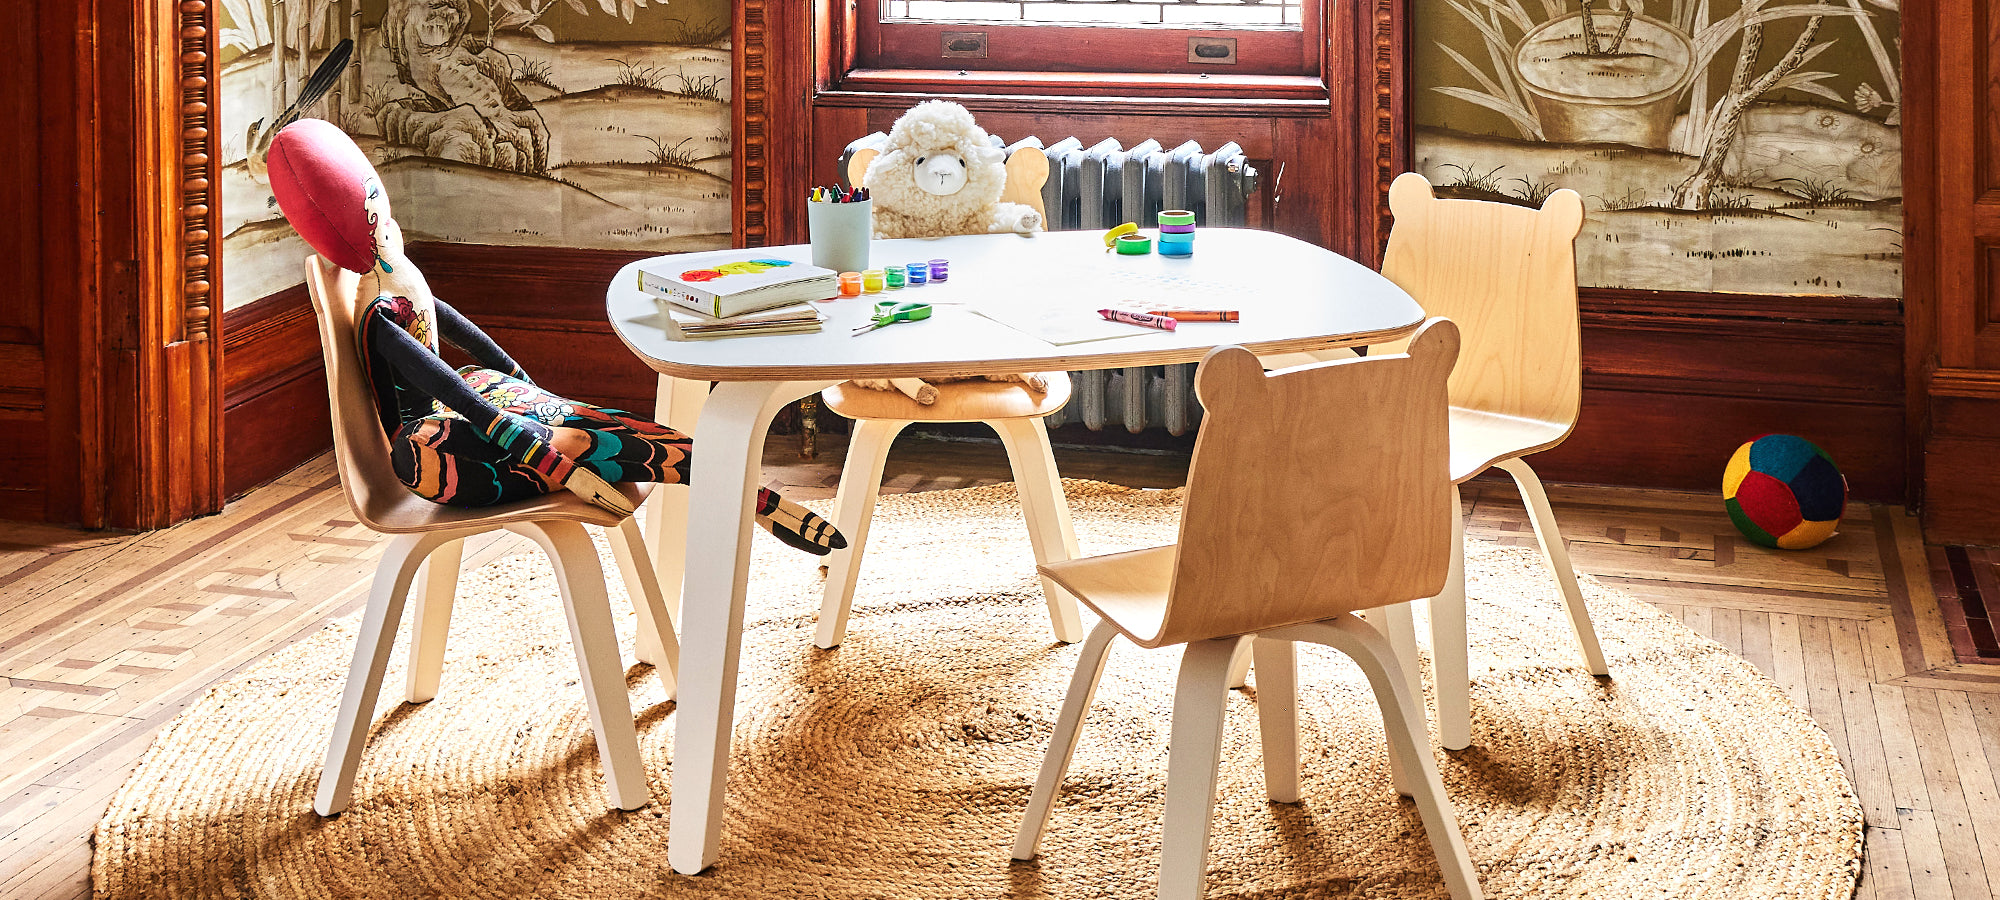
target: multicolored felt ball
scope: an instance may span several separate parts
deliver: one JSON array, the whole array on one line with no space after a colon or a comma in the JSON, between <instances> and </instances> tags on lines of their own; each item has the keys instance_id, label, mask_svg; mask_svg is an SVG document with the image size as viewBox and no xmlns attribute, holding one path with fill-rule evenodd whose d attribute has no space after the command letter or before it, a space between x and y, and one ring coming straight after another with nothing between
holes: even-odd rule
<instances>
[{"instance_id":1,"label":"multicolored felt ball","mask_svg":"<svg viewBox=\"0 0 2000 900\"><path fill-rule=\"evenodd\" d=\"M1793 435L1772 434L1762 436L1740 446L1726 466L1722 486L1726 507L1735 525L1751 541L1762 546L1794 550L1814 547L1834 535L1846 501L1847 483L1830 457L1815 444Z\"/></svg>"}]
</instances>

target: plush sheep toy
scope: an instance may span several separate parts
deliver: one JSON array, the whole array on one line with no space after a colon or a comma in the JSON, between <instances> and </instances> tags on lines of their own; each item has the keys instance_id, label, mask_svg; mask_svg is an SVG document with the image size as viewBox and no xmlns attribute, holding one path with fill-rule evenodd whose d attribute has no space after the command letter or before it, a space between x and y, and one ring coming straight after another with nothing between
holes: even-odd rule
<instances>
[{"instance_id":1,"label":"plush sheep toy","mask_svg":"<svg viewBox=\"0 0 2000 900\"><path fill-rule=\"evenodd\" d=\"M1043 215L1028 205L1000 201L1008 176L1005 151L996 146L963 105L934 99L911 108L895 122L879 155L867 167L863 181L873 202L874 234L877 238L916 238L985 233L1032 234L1043 230ZM928 376L921 379L856 379L851 383L874 390L899 390L925 406L935 402L937 393L932 384L966 379L958 376ZM1023 382L1038 393L1047 390L1046 375L1032 373L1025 375L988 375L986 380Z\"/></svg>"}]
</instances>

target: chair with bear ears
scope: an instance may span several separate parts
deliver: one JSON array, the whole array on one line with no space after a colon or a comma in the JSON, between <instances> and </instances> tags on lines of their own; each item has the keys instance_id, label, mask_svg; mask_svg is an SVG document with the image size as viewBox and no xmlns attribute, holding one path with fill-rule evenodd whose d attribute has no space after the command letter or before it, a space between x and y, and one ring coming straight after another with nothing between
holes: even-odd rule
<instances>
[{"instance_id":1,"label":"chair with bear ears","mask_svg":"<svg viewBox=\"0 0 2000 900\"><path fill-rule=\"evenodd\" d=\"M827 409L855 421L831 520L849 544L831 555L814 644L830 650L843 640L890 445L909 424L981 422L995 429L1005 447L1026 519L1037 564L1076 557L1078 547L1047 432L1041 420L1062 408L1071 395L1071 382L1065 372L1047 372L1048 391L1038 394L1019 383L974 380L938 384L936 402L922 405L899 392L867 390L844 382L821 392ZM1041 187L1048 177L1046 158L1034 147L1020 147L1010 155L1004 200L1028 204L1042 212ZM1082 627L1075 600L1055 582L1042 579L1055 639L1068 644L1083 638ZM858 150L848 163L849 183L859 187L876 150Z\"/></svg>"},{"instance_id":2,"label":"chair with bear ears","mask_svg":"<svg viewBox=\"0 0 2000 900\"><path fill-rule=\"evenodd\" d=\"M378 532L392 535L373 580L313 808L322 816L335 815L347 809L397 627L414 584L417 588L405 698L410 703L428 702L438 692L452 604L465 538L503 528L533 539L547 554L558 580L612 808L631 810L647 804L650 793L627 695L624 664L613 625L605 579L595 547L582 525L604 527L633 599L638 621L637 656L655 667L669 698L675 691L679 645L639 528L629 511L619 515L565 490L510 504L481 508L448 507L417 496L396 478L356 336L362 311L358 275L316 255L307 257L307 286L318 321L327 375L336 462L342 488L358 521ZM652 485L623 483L613 486L634 507L645 499Z\"/></svg>"},{"instance_id":3,"label":"chair with bear ears","mask_svg":"<svg viewBox=\"0 0 2000 900\"><path fill-rule=\"evenodd\" d=\"M1032 860L1115 636L1149 649L1185 643L1171 715L1159 898L1185 900L1202 897L1232 658L1247 644L1255 656L1266 793L1274 803L1299 801L1295 640L1338 648L1360 664L1382 713L1398 790L1413 796L1453 899L1481 897L1478 880L1430 750L1421 695L1385 635L1355 615L1431 596L1445 583L1454 549L1447 384L1459 346L1458 330L1450 320L1430 319L1401 354L1379 354L1265 373L1259 359L1241 347L1219 347L1206 357L1195 376L1198 395L1207 411L1190 468L1177 544L1042 565L1040 570L1074 592L1102 618L1083 646L1012 850L1015 859ZM1385 801L1380 816L1401 815Z\"/></svg>"},{"instance_id":4,"label":"chair with bear ears","mask_svg":"<svg viewBox=\"0 0 2000 900\"><path fill-rule=\"evenodd\" d=\"M1573 190L1557 190L1537 209L1489 201L1439 199L1423 176L1407 172L1393 181L1389 199L1394 222L1380 271L1406 291L1432 316L1450 317L1461 329L1464 345L1450 380L1450 426L1453 509L1458 511L1457 486L1493 466L1507 472L1517 483L1547 563L1558 583L1583 660L1592 676L1609 673L1562 537L1541 482L1524 457L1560 445L1574 428L1580 407L1580 337L1574 244L1585 216L1582 200ZM1462 516L1454 516L1453 560L1446 588L1430 604L1441 745L1450 750L1471 746ZM1397 643L1414 673L1415 639L1406 610L1400 610ZM1396 352L1394 343L1374 349Z\"/></svg>"}]
</instances>

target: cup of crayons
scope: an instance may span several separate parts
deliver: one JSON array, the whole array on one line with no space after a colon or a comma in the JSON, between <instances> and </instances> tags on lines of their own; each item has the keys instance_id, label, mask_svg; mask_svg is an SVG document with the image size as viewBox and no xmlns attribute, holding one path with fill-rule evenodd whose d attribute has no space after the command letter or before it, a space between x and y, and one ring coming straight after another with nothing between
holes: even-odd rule
<instances>
[{"instance_id":1,"label":"cup of crayons","mask_svg":"<svg viewBox=\"0 0 2000 900\"><path fill-rule=\"evenodd\" d=\"M846 189L835 186L813 188L808 197L808 223L813 265L841 272L861 271L868 269L870 241L872 237L872 203L865 187Z\"/></svg>"}]
</instances>

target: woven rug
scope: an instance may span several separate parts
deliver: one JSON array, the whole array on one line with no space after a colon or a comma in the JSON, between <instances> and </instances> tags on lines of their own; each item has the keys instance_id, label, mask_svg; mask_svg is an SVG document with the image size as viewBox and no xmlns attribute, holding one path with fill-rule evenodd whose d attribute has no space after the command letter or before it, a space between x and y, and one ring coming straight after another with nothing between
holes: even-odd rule
<instances>
[{"instance_id":1,"label":"woven rug","mask_svg":"<svg viewBox=\"0 0 2000 900\"><path fill-rule=\"evenodd\" d=\"M404 650L399 645L348 812L324 821L309 810L359 615L339 621L218 686L166 728L96 828L95 884L99 897L757 897L949 898L1150 897L1155 889L1170 703L1179 654L1117 644L1037 862L1010 863L1008 852L1077 652L1052 642L1013 488L1000 486L882 498L846 644L828 653L810 646L821 575L812 560L760 536L754 561L721 861L700 877L674 875L666 861L674 710L645 666L627 670L654 801L636 812L610 812L552 576L540 556L524 552L463 576L441 695L424 706L396 703ZM1439 756L1442 774L1490 898L1849 898L1858 872L1862 815L1825 735L1765 676L1662 613L1583 578L1615 678L1594 680L1581 669L1552 582L1534 551L1473 544L1469 565L1475 748ZM1232 692L1211 851L1208 897L1446 897L1414 806L1392 794L1379 716L1358 669L1333 650L1300 648L1302 803L1281 806L1263 799L1253 690ZM1158 545L1174 538L1180 494L1070 481L1068 493L1085 553ZM632 630L629 608L613 588L628 656Z\"/></svg>"}]
</instances>

